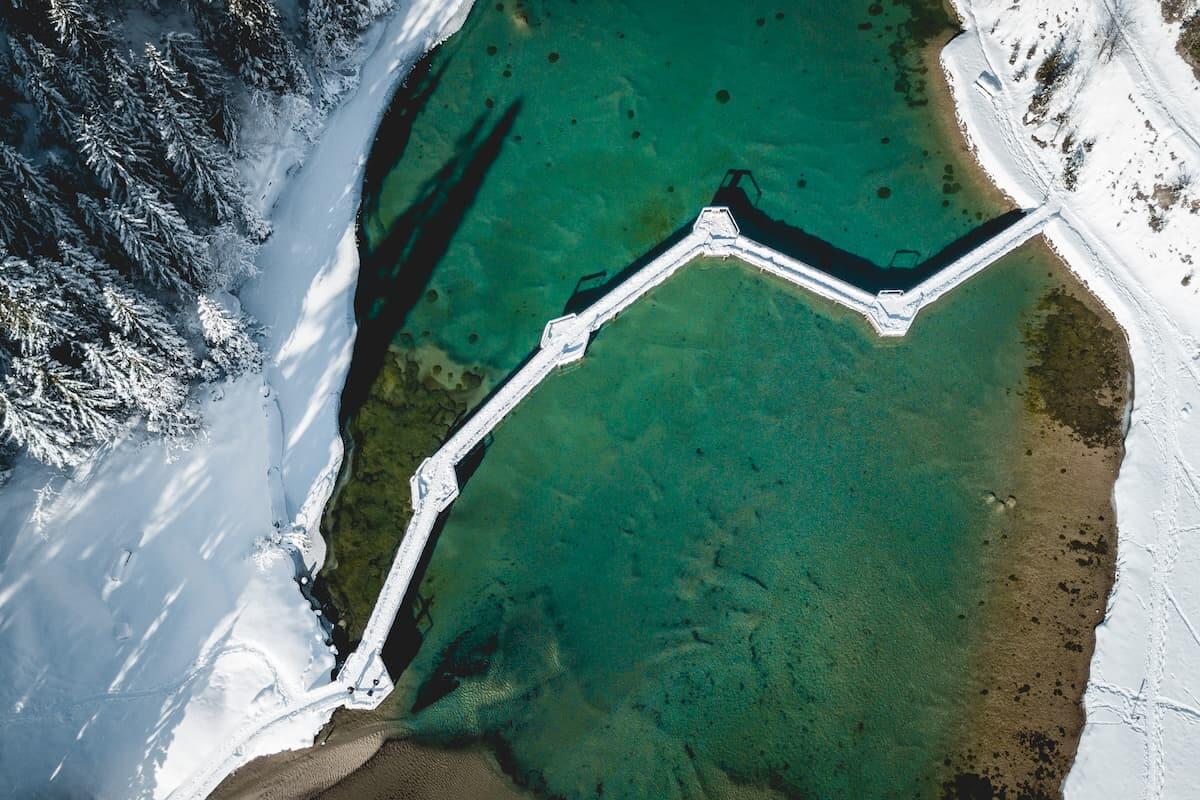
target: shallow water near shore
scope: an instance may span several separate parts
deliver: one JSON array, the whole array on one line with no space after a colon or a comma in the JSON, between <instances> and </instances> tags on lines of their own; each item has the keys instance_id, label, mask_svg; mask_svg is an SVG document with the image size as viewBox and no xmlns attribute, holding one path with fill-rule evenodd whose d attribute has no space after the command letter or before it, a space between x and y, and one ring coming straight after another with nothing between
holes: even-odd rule
<instances>
[{"instance_id":1,"label":"shallow water near shore","mask_svg":"<svg viewBox=\"0 0 1200 800\"><path fill-rule=\"evenodd\" d=\"M964 724L979 706L975 664L1000 623L984 614L989 584L1004 567L986 547L998 513L987 492L1012 485L1030 354L1021 334L1056 281L1044 255L1025 248L923 314L903 342L883 342L860 320L734 264L697 263L600 333L580 367L550 380L500 428L445 524L415 598L397 625L412 660L387 708L398 733L438 747L485 743L522 787L562 797L937 797ZM855 262L883 284L1003 211L925 103L933 93L919 52L950 33L938 3L903 4L546 2L478 4L462 31L414 73L384 122L368 174L364 206L359 342L344 408L355 451L350 473L325 522L332 552L328 581L351 634L364 621L407 518L407 477L453 422L530 352L544 324L687 223L734 168L748 203L818 239L829 259Z\"/></svg>"}]
</instances>

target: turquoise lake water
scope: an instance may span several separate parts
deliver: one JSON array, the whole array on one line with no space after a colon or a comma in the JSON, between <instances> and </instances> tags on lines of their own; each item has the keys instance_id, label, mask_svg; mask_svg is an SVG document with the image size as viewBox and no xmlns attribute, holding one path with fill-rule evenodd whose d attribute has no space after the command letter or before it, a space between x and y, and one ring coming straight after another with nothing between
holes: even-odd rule
<instances>
[{"instance_id":1,"label":"turquoise lake water","mask_svg":"<svg viewBox=\"0 0 1200 800\"><path fill-rule=\"evenodd\" d=\"M501 427L447 520L418 591L430 608L418 625L425 638L389 703L399 729L445 745L483 739L520 783L561 797L929 797L969 698L968 665L983 562L979 543L989 510L981 498L1003 476L1026 363L1019 326L1048 285L1044 263L1021 251L923 315L905 341L883 343L862 322L745 269L713 262L694 265L599 334L581 366L548 382ZM931 4L869 3L564 2L477 4L463 30L416 71L382 127L365 191L360 345L347 395L366 392L386 345L499 381L536 345L546 319L560 315L576 289L613 276L694 217L731 169L751 170L759 209L878 267L917 263L1003 210L963 179L969 165L926 101L918 47L950 36ZM407 492L406 478L378 492Z\"/></svg>"},{"instance_id":2,"label":"turquoise lake water","mask_svg":"<svg viewBox=\"0 0 1200 800\"><path fill-rule=\"evenodd\" d=\"M1024 360L1019 335L1021 317L1045 288L1045 271L1023 254L1014 254L936 308L898 345L881 343L862 321L740 267L713 261L693 265L601 332L581 367L550 379L506 421L450 514L419 592L431 603L426 638L394 698L403 728L438 741L500 737L518 780L559 797L597 796L650 798L726 796L731 785L744 784L802 797L924 797L934 795L938 766L970 699L968 664L978 629L983 557L979 534L994 513L982 495L1006 480L1003 440L1019 409Z\"/></svg>"},{"instance_id":3,"label":"turquoise lake water","mask_svg":"<svg viewBox=\"0 0 1200 800\"><path fill-rule=\"evenodd\" d=\"M750 170L760 189L759 208L882 267L928 256L1001 210L959 182L968 164L929 106L912 106L926 95L914 88L926 78L896 70L922 65L914 40L904 35L911 19L906 3L655 1L615 2L529 2L523 23L514 4L477 3L464 28L408 80L379 136L363 209L364 258L360 296L363 336L384 342L403 332L444 349L454 360L506 374L537 342L546 319L558 315L584 275L618 272L696 215L731 169ZM948 40L951 31L942 27L934 42ZM916 5L941 9L940 0Z\"/></svg>"}]
</instances>

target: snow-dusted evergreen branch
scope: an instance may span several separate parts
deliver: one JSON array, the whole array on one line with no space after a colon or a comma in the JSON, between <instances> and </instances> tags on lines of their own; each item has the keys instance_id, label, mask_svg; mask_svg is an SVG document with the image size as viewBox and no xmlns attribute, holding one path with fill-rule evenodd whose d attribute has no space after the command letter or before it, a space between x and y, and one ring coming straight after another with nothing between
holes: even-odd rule
<instances>
[{"instance_id":1,"label":"snow-dusted evergreen branch","mask_svg":"<svg viewBox=\"0 0 1200 800\"><path fill-rule=\"evenodd\" d=\"M239 115L255 106L284 119L313 119L310 72L273 0L183 0L188 15L159 14L153 5L134 11L92 0L20 0L0 17L0 64L9 68L3 81L29 103L20 110L0 105L0 414L0 447L14 445L48 464L66 468L83 462L95 448L138 423L153 433L184 437L200 425L192 393L197 380L215 380L261 369L263 355L255 340L257 327L228 292L254 270L254 253L271 230L249 198L239 167ZM315 73L337 67L352 51L360 33L392 0L310 0L301 23ZM185 29L162 30L157 42L144 41L148 21Z\"/></svg>"}]
</instances>

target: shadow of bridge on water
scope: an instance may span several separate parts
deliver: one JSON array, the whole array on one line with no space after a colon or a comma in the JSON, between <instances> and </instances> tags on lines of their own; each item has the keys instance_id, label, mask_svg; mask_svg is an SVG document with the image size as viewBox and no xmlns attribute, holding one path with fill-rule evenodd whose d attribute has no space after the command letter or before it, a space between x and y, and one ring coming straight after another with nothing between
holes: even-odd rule
<instances>
[{"instance_id":1,"label":"shadow of bridge on water","mask_svg":"<svg viewBox=\"0 0 1200 800\"><path fill-rule=\"evenodd\" d=\"M1017 208L985 222L921 261L919 251L898 250L886 267L831 243L781 219L773 218L757 206L762 194L750 170L728 170L709 205L729 207L743 235L871 293L887 290L909 290L940 271L962 256L1020 221L1027 212ZM393 679L402 674L419 652L429 627L434 624L432 610L436 598L423 596L418 591L452 507L441 513L382 651L383 659ZM582 276L563 308L563 314L579 313L686 237L692 231L693 218L614 275L604 271ZM418 691L413 711L432 703L457 687L457 670L477 670L488 654L463 642L461 635L439 657L439 664ZM483 460L492 441L490 434L457 467L459 486L464 488ZM536 352L535 348L474 407L479 408L501 389ZM448 439L472 414L470 409L447 434Z\"/></svg>"},{"instance_id":2,"label":"shadow of bridge on water","mask_svg":"<svg viewBox=\"0 0 1200 800\"><path fill-rule=\"evenodd\" d=\"M770 216L758 206L762 193L750 170L732 169L727 172L709 205L729 207L743 235L873 294L886 290L909 290L936 274L959 258L1018 222L1025 216L1026 210L1013 209L978 225L940 250L920 261L921 252L914 250L896 250L889 265L881 265L814 235L791 223ZM693 220L689 220L666 239L611 277L607 271L583 276L578 283L574 293L564 306L564 313L578 313L691 233Z\"/></svg>"}]
</instances>

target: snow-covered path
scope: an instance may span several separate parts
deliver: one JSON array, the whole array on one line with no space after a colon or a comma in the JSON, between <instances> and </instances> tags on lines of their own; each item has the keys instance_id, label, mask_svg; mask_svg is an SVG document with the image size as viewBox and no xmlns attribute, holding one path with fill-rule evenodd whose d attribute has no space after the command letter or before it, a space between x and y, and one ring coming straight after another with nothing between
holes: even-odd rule
<instances>
[{"instance_id":1,"label":"snow-covered path","mask_svg":"<svg viewBox=\"0 0 1200 800\"><path fill-rule=\"evenodd\" d=\"M260 277L241 293L242 304L270 331L270 358L264 374L278 398L283 440L279 468L289 519L313 531L314 561L322 562L324 545L315 533L343 457L337 419L341 393L352 356L355 330L353 302L358 270L357 217L363 173L380 119L397 84L420 56L460 28L472 3L466 0L406 2L400 11L368 31L359 88L334 112L301 169L288 179L270 217L277 230L259 254Z\"/></svg>"},{"instance_id":2,"label":"snow-covered path","mask_svg":"<svg viewBox=\"0 0 1200 800\"><path fill-rule=\"evenodd\" d=\"M1200 249L1200 228L1184 184L1182 201L1163 207L1153 196L1157 187L1183 185L1180 177L1200 170L1195 104L1200 87L1174 51L1173 30L1162 23L1157 4L1146 0L1123 3L1134 12L1122 24L1121 43L1110 63L1098 57L1098 46L1116 0L1092 0L1081 7L1059 0L1032 0L1015 13L999 0L955 0L969 30L946 48L942 59L955 91L959 114L986 170L1019 202L1049 193L1061 204L1059 219L1046 227L1046 238L1111 310L1128 335L1134 367L1134 400L1125 456L1115 490L1118 529L1117 578L1097 640L1085 702L1087 720L1074 766L1064 786L1067 799L1107 797L1151 800L1200 797L1200 611L1200 416L1200 298L1192 284L1193 254ZM1059 130L1027 128L1021 120L1033 89L1029 74L1059 35L1077 45L1076 66L1061 92L1071 111ZM1059 131L1089 143L1074 191L1064 187ZM980 91L980 85L995 85L980 75L993 75L1000 90ZM1040 51L1031 64L1021 64L1021 53ZM1032 134L1051 144L1039 148Z\"/></svg>"}]
</instances>

